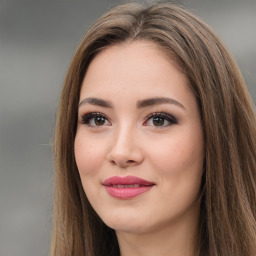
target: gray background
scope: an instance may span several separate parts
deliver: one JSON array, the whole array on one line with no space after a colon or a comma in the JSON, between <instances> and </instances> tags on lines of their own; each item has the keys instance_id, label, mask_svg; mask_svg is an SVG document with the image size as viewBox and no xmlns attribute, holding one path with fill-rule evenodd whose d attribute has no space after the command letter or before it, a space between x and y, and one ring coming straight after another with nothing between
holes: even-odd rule
<instances>
[{"instance_id":1,"label":"gray background","mask_svg":"<svg viewBox=\"0 0 256 256\"><path fill-rule=\"evenodd\" d=\"M0 256L43 256L48 254L51 224L53 174L50 143L53 129L55 114L59 95L70 60L78 43L91 23L110 7L114 5L125 1L98 0L92 1L54 1L36 0L32 1L16 0L0 0ZM256 0L182 0L178 2L190 8L211 26L223 40L237 60L242 71L254 100L256 100Z\"/></svg>"}]
</instances>

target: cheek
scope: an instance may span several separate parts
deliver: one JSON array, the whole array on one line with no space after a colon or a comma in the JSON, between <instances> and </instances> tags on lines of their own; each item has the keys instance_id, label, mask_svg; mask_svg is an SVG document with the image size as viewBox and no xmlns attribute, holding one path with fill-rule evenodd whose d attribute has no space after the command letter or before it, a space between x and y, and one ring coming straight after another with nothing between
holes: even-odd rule
<instances>
[{"instance_id":1,"label":"cheek","mask_svg":"<svg viewBox=\"0 0 256 256\"><path fill-rule=\"evenodd\" d=\"M164 212L166 209L174 211L178 214L180 212L185 211L194 205L197 201L199 197L203 170L204 152L204 147L203 140L199 139L199 137L184 134L181 136L175 136L169 140L162 141L161 145L155 145L154 150L154 154L152 154L152 162L159 178L163 202L169 202L170 206L163 205L161 210ZM172 208L175 204L175 209Z\"/></svg>"},{"instance_id":2,"label":"cheek","mask_svg":"<svg viewBox=\"0 0 256 256\"><path fill-rule=\"evenodd\" d=\"M87 176L92 176L96 175L97 171L100 167L103 159L104 157L103 148L98 146L97 143L94 143L87 138L86 140L79 134L76 135L74 146L75 156L76 162L81 178L84 176L89 177Z\"/></svg>"},{"instance_id":3,"label":"cheek","mask_svg":"<svg viewBox=\"0 0 256 256\"><path fill-rule=\"evenodd\" d=\"M181 134L177 133L173 136L171 136L166 139L161 141L157 141L155 144L151 145L151 152L152 162L155 167L154 169L159 171L159 174L164 177L169 176L178 178L182 178L185 176L189 177L194 175L197 176L197 174L201 175L202 170L203 166L204 156L204 148L203 139L200 133L188 133L182 132Z\"/></svg>"}]
</instances>

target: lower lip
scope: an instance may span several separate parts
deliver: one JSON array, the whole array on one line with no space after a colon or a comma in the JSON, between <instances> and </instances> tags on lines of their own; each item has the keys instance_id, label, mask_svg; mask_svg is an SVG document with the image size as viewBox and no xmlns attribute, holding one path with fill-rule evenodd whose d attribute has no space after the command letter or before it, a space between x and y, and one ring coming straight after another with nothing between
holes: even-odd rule
<instances>
[{"instance_id":1,"label":"lower lip","mask_svg":"<svg viewBox=\"0 0 256 256\"><path fill-rule=\"evenodd\" d=\"M119 188L111 186L105 186L106 189L109 194L113 197L121 199L127 199L135 197L150 190L153 186L144 186L133 188Z\"/></svg>"}]
</instances>

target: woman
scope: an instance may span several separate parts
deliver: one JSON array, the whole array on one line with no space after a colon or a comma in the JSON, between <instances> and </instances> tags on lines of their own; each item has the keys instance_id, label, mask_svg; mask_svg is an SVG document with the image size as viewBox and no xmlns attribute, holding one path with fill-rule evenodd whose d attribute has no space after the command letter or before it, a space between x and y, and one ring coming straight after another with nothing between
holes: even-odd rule
<instances>
[{"instance_id":1,"label":"woman","mask_svg":"<svg viewBox=\"0 0 256 256\"><path fill-rule=\"evenodd\" d=\"M61 96L55 138L55 212L52 242L52 255L123 255L146 255L251 256L256 254L255 242L256 236L256 121L253 105L240 72L235 62L214 33L198 18L183 8L169 3L147 6L132 4L117 6L98 20L87 33L77 50L70 66Z\"/></svg>"}]
</instances>

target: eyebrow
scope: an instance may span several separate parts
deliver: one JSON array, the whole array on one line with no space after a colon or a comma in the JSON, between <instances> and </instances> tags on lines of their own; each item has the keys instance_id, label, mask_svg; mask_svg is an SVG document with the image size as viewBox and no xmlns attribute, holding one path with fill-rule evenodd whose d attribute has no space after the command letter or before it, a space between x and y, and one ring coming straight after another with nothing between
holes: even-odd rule
<instances>
[{"instance_id":1,"label":"eyebrow","mask_svg":"<svg viewBox=\"0 0 256 256\"><path fill-rule=\"evenodd\" d=\"M111 102L101 99L97 98L87 98L83 99L79 104L79 108L81 105L88 104L104 107L107 108L113 108L113 106Z\"/></svg>"},{"instance_id":2,"label":"eyebrow","mask_svg":"<svg viewBox=\"0 0 256 256\"><path fill-rule=\"evenodd\" d=\"M157 97L155 98L151 98L143 100L138 101L137 104L137 108L144 108L150 106L158 105L163 104L173 104L185 110L185 107L181 103L176 100L171 98L161 97Z\"/></svg>"},{"instance_id":3,"label":"eyebrow","mask_svg":"<svg viewBox=\"0 0 256 256\"><path fill-rule=\"evenodd\" d=\"M154 97L156 98L151 98L143 100L139 100L137 103L137 107L138 109L147 107L152 106L163 104L173 104L185 110L185 107L181 103L176 100L171 98L161 97ZM110 102L102 99L91 97L90 98L86 98L82 100L79 104L79 108L81 105L88 104L104 107L107 108L113 108L113 104Z\"/></svg>"}]
</instances>

